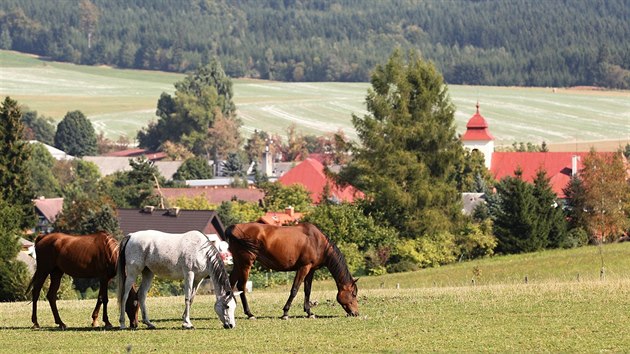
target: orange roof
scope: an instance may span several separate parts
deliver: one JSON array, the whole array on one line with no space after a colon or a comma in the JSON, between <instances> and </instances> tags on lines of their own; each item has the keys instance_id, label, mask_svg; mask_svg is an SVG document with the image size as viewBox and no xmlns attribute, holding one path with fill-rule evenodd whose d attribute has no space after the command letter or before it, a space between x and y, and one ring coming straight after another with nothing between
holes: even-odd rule
<instances>
[{"instance_id":1,"label":"orange roof","mask_svg":"<svg viewBox=\"0 0 630 354\"><path fill-rule=\"evenodd\" d=\"M286 186L294 184L302 184L309 192L314 203L319 203L323 191L327 183L330 187L331 196L341 201L353 202L355 198L362 198L364 194L352 186L340 187L332 180L324 174L324 166L318 161L312 158L308 158L290 170L278 179L278 182Z\"/></svg>"},{"instance_id":2,"label":"orange roof","mask_svg":"<svg viewBox=\"0 0 630 354\"><path fill-rule=\"evenodd\" d=\"M492 156L492 161L490 170L495 179L499 180L507 176L514 176L514 171L520 167L524 181L532 182L536 176L536 172L542 167L547 173L547 177L550 178L550 185L559 198L565 198L563 190L569 183L572 173L572 160L573 156L578 156L577 167L578 171L583 168L583 159L589 154L585 152L494 152Z\"/></svg>"}]
</instances>

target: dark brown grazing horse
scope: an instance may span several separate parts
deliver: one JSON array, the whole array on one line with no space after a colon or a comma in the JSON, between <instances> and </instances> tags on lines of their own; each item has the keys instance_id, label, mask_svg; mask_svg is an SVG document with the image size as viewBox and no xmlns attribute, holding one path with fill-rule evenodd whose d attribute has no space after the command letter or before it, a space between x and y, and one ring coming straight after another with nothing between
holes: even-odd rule
<instances>
[{"instance_id":1,"label":"dark brown grazing horse","mask_svg":"<svg viewBox=\"0 0 630 354\"><path fill-rule=\"evenodd\" d=\"M312 281L315 270L324 266L328 268L335 280L338 289L337 300L349 316L358 316L357 290L356 279L352 278L342 253L318 228L311 224L305 223L295 226L278 226L257 223L235 224L226 229L226 237L233 260L233 269L230 275L231 286L237 286L238 290L244 291L240 294L245 314L251 319L255 318L249 308L244 289L251 268L256 258L264 267L278 271L297 271L295 276L289 297L283 309L284 313L282 318L287 319L290 306L297 293L302 282L304 281L304 310L308 317L314 317L311 311L310 296Z\"/></svg>"},{"instance_id":2,"label":"dark brown grazing horse","mask_svg":"<svg viewBox=\"0 0 630 354\"><path fill-rule=\"evenodd\" d=\"M73 277L84 278L100 278L100 288L97 303L92 315L92 326L97 327L100 308L103 304L103 320L106 328L112 328L107 311L108 298L107 287L111 279L116 276L118 253L118 243L114 237L104 232L87 235L70 235L62 233L54 233L38 236L35 241L36 271L28 287L27 292L32 288L32 316L33 328L39 328L37 317L37 302L44 282L49 275L51 279L49 289L46 296L49 302L56 323L61 330L67 328L60 318L56 304L57 294L63 274L65 273ZM132 289L126 305L126 312L131 322L137 327L138 304L136 291Z\"/></svg>"}]
</instances>

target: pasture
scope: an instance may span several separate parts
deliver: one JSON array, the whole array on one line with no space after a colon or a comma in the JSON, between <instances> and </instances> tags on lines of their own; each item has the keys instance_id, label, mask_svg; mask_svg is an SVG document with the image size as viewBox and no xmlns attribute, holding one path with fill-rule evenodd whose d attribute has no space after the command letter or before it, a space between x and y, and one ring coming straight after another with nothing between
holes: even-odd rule
<instances>
[{"instance_id":1,"label":"pasture","mask_svg":"<svg viewBox=\"0 0 630 354\"><path fill-rule=\"evenodd\" d=\"M479 100L482 114L487 119L498 145L508 145L516 141L530 142L540 144L543 140L550 144L552 150L586 150L591 143L611 151L630 141L630 91L600 91L584 89L495 87L449 85L449 92L456 109L457 132L463 133L467 121L475 112L475 104ZM80 109L91 119L96 129L112 139L125 135L134 138L138 130L154 119L157 100L162 92L173 93L175 82L184 78L182 74L94 67L52 62L10 51L0 51L0 96L9 95L42 114L59 120L69 111ZM294 122L303 133L318 134L342 130L352 139L357 138L351 122L352 113L360 116L366 113L365 100L369 83L286 83L255 80L235 79L233 88L239 117L243 122L242 133L247 137L256 129L284 135L288 126Z\"/></svg>"},{"instance_id":2,"label":"pasture","mask_svg":"<svg viewBox=\"0 0 630 354\"><path fill-rule=\"evenodd\" d=\"M213 311L214 295L198 295L191 313L196 330L180 329L183 306L181 297L149 298L149 305L157 330L148 330L142 324L137 331L103 330L89 328L92 300L58 301L59 307L70 329L62 331L56 329L49 311L40 312L42 330L30 330L30 305L26 302L0 304L0 352L103 352L107 353L134 352L223 352L228 353L261 352L574 352L623 352L630 348L630 337L626 333L630 318L630 279L628 275L630 243L591 247L571 250L557 250L465 262L416 272L361 278L359 294L361 317L347 317L335 300L336 289L331 281L314 282L312 298L320 303L313 311L320 317L313 319L305 318L301 308L302 292L297 297L288 321L279 320L283 305L288 295L288 285L255 291L249 295L250 305L259 319L248 322L239 307L236 329L224 330ZM604 279L599 279L602 259L606 270ZM470 281L474 276L477 280L474 286Z\"/></svg>"}]
</instances>

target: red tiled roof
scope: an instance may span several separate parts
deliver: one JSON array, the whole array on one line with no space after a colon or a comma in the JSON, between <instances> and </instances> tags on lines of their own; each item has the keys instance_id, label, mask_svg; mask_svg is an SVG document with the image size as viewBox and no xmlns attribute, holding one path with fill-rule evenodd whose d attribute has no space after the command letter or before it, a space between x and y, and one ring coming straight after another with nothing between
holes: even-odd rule
<instances>
[{"instance_id":1,"label":"red tiled roof","mask_svg":"<svg viewBox=\"0 0 630 354\"><path fill-rule=\"evenodd\" d=\"M63 198L44 198L40 199L34 199L33 201L37 210L49 221L47 222L53 223L56 219L57 215L60 214L63 208Z\"/></svg>"},{"instance_id":2,"label":"red tiled roof","mask_svg":"<svg viewBox=\"0 0 630 354\"><path fill-rule=\"evenodd\" d=\"M572 153L574 152L493 152L490 171L497 180L507 176L514 176L514 171L520 167L524 181L531 182L534 180L537 171L542 168L546 171L552 188L559 198L564 198L565 196L562 190L568 185L572 174L572 160L573 156L579 156L577 163L578 172L583 166L582 161L588 153L584 152Z\"/></svg>"},{"instance_id":3,"label":"red tiled roof","mask_svg":"<svg viewBox=\"0 0 630 354\"><path fill-rule=\"evenodd\" d=\"M219 204L225 201L230 201L234 199L249 202L257 202L265 197L264 191L259 189L241 188L222 188L224 187L214 188L162 188L161 191L163 196L168 199L176 199L180 197L194 198L202 195L210 204Z\"/></svg>"},{"instance_id":4,"label":"red tiled roof","mask_svg":"<svg viewBox=\"0 0 630 354\"><path fill-rule=\"evenodd\" d=\"M286 186L294 184L302 184L309 192L314 203L319 203L324 187L328 183L330 187L330 194L341 201L352 202L356 198L362 198L364 194L352 186L347 186L343 188L338 186L324 174L324 166L316 160L311 158L308 158L290 170L278 179L280 183Z\"/></svg>"}]
</instances>

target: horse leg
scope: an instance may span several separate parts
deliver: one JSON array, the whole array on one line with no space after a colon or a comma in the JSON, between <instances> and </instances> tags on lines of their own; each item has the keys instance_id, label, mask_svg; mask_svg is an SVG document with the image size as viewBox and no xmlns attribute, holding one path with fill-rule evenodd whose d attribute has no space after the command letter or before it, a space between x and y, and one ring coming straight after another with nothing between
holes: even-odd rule
<instances>
[{"instance_id":1,"label":"horse leg","mask_svg":"<svg viewBox=\"0 0 630 354\"><path fill-rule=\"evenodd\" d=\"M311 306L310 299L311 289L313 278L315 271L315 269L311 269L311 270L306 276L304 282L304 296L305 294L304 303L304 310L309 318L315 318L315 316L311 311Z\"/></svg>"},{"instance_id":2,"label":"horse leg","mask_svg":"<svg viewBox=\"0 0 630 354\"><path fill-rule=\"evenodd\" d=\"M98 298L97 305L98 301L102 302L103 306L103 321L107 330L113 327L109 320L108 315L108 289L109 279L103 277L100 281L99 299ZM93 313L93 327L98 326L98 312L95 308L95 313ZM97 307L98 310L98 304Z\"/></svg>"},{"instance_id":3,"label":"horse leg","mask_svg":"<svg viewBox=\"0 0 630 354\"><path fill-rule=\"evenodd\" d=\"M184 281L185 309L182 316L183 322L182 327L186 329L191 329L194 327L190 321L190 309L194 296L195 285L194 282L194 272L190 271L185 274Z\"/></svg>"},{"instance_id":4,"label":"horse leg","mask_svg":"<svg viewBox=\"0 0 630 354\"><path fill-rule=\"evenodd\" d=\"M56 324L58 324L60 329L65 330L67 327L62 321L59 315L56 303L56 299L58 290L60 286L61 280L64 273L57 269L56 269L51 272L50 286L46 296L49 302Z\"/></svg>"},{"instance_id":5,"label":"horse leg","mask_svg":"<svg viewBox=\"0 0 630 354\"><path fill-rule=\"evenodd\" d=\"M99 295L97 299L96 305L93 311L92 316L92 327L98 327L98 318L100 310L101 305L102 303L102 299L100 293L101 292L99 289Z\"/></svg>"},{"instance_id":6,"label":"horse leg","mask_svg":"<svg viewBox=\"0 0 630 354\"><path fill-rule=\"evenodd\" d=\"M43 284L48 275L42 272L38 272L36 271L33 278L32 291L32 317L33 329L39 329L40 327L38 323L37 316L37 304Z\"/></svg>"},{"instance_id":7,"label":"horse leg","mask_svg":"<svg viewBox=\"0 0 630 354\"><path fill-rule=\"evenodd\" d=\"M154 276L154 273L147 268L142 271L142 281L138 291L138 298L140 306L142 313L142 322L147 325L148 329L156 329L155 325L150 322L146 305L146 298Z\"/></svg>"},{"instance_id":8,"label":"horse leg","mask_svg":"<svg viewBox=\"0 0 630 354\"><path fill-rule=\"evenodd\" d=\"M237 290L241 291L240 298L243 305L244 312L248 317L248 319L255 320L256 318L251 312L247 301L245 288L247 283L251 267L256 257L250 258L238 256L233 253L233 260L234 264L232 272L230 274L230 284L232 288L236 285Z\"/></svg>"},{"instance_id":9,"label":"horse leg","mask_svg":"<svg viewBox=\"0 0 630 354\"><path fill-rule=\"evenodd\" d=\"M310 265L301 267L297 271L293 283L289 297L283 309L283 315L281 318L285 320L289 318L288 314L291 304L293 300L297 294L300 286L304 279L311 269Z\"/></svg>"}]
</instances>

